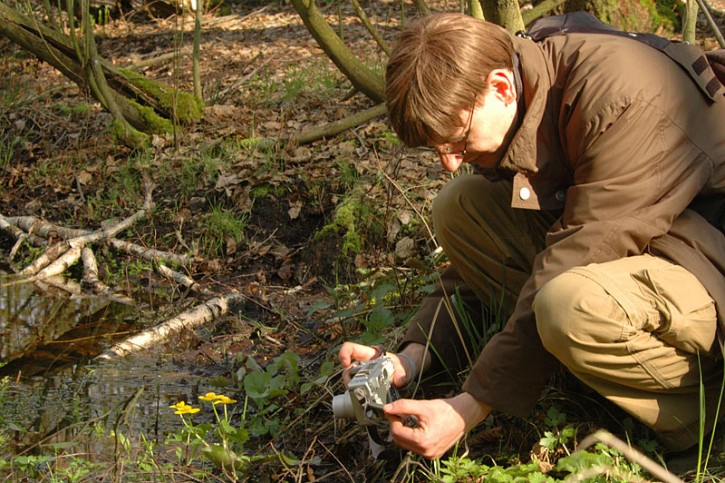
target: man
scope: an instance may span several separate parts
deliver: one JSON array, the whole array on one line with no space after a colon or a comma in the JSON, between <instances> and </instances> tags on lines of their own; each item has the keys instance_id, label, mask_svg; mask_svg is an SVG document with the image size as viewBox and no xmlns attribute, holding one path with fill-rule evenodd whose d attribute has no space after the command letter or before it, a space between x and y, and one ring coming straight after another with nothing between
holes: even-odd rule
<instances>
[{"instance_id":1,"label":"man","mask_svg":"<svg viewBox=\"0 0 725 483\"><path fill-rule=\"evenodd\" d=\"M402 386L440 362L430 357L434 352L451 361L466 350L455 328L448 298L463 284L460 295L510 315L504 329L490 340L476 360L460 394L449 399L396 401L385 406L395 443L427 458L438 458L494 409L524 417L533 407L556 367L561 363L579 379L656 431L670 450L684 450L697 442L700 416L711 429L723 376L720 332L725 322L725 104L722 88L713 93L712 72L701 64L701 52L691 45L673 44L670 56L684 60L685 69L662 52L639 41L606 34L554 35L539 43L512 36L495 25L458 14L438 14L416 21L399 39L386 70L386 101L392 126L404 144L435 149L444 168L452 173L468 162L476 173L456 176L435 199L432 216L437 236L451 263L435 292L426 298L412 321L395 361L394 385ZM377 349L347 342L338 353L343 366L377 356ZM700 414L698 395L701 381L706 390L706 414ZM412 428L401 423L402 415L415 415L419 424Z\"/></svg>"}]
</instances>

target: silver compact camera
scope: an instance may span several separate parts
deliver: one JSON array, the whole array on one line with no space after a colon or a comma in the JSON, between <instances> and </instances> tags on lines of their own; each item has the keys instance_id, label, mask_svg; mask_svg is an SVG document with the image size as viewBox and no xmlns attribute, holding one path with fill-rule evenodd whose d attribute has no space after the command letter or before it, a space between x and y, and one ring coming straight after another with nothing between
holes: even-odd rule
<instances>
[{"instance_id":1,"label":"silver compact camera","mask_svg":"<svg viewBox=\"0 0 725 483\"><path fill-rule=\"evenodd\" d=\"M333 413L336 418L355 419L360 425L369 426L377 425L387 421L381 407L397 399L398 394L392 383L394 368L390 357L383 355L376 359L360 362L350 368L351 379L346 392L333 396L332 405Z\"/></svg>"}]
</instances>

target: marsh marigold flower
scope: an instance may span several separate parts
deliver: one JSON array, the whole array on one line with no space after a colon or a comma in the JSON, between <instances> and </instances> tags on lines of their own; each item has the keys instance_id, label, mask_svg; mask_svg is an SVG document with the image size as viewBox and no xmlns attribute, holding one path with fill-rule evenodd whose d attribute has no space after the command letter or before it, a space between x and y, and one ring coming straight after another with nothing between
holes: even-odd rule
<instances>
[{"instance_id":1,"label":"marsh marigold flower","mask_svg":"<svg viewBox=\"0 0 725 483\"><path fill-rule=\"evenodd\" d=\"M193 414L199 412L201 408L194 408L193 406L189 405L184 401L179 402L169 407L175 410L175 414L179 415L188 414Z\"/></svg>"},{"instance_id":2,"label":"marsh marigold flower","mask_svg":"<svg viewBox=\"0 0 725 483\"><path fill-rule=\"evenodd\" d=\"M218 395L216 400L212 401L214 405L221 404L225 404L223 405L229 404L233 404L237 402L235 399L232 399L224 395Z\"/></svg>"},{"instance_id":3,"label":"marsh marigold flower","mask_svg":"<svg viewBox=\"0 0 725 483\"><path fill-rule=\"evenodd\" d=\"M213 392L208 392L203 396L199 396L199 399L203 401L210 402L214 405L221 404L232 404L237 402L237 401L226 396L222 394L217 394Z\"/></svg>"},{"instance_id":4,"label":"marsh marigold flower","mask_svg":"<svg viewBox=\"0 0 725 483\"><path fill-rule=\"evenodd\" d=\"M208 402L212 402L218 397L215 392L209 392L204 395L199 397L200 400Z\"/></svg>"}]
</instances>

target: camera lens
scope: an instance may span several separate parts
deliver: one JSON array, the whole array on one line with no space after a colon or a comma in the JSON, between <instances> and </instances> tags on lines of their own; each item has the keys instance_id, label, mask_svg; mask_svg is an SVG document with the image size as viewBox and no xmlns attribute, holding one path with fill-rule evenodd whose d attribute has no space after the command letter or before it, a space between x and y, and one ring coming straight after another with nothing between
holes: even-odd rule
<instances>
[{"instance_id":1,"label":"camera lens","mask_svg":"<svg viewBox=\"0 0 725 483\"><path fill-rule=\"evenodd\" d=\"M333 396L332 404L332 408L334 417L339 418L353 419L356 418L351 395L347 392Z\"/></svg>"}]
</instances>

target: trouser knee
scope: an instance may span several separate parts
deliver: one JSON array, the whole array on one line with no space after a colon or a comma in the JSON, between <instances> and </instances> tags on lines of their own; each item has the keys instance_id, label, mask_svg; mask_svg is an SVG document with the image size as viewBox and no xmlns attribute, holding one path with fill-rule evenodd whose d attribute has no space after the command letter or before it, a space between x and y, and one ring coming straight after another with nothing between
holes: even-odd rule
<instances>
[{"instance_id":1,"label":"trouser knee","mask_svg":"<svg viewBox=\"0 0 725 483\"><path fill-rule=\"evenodd\" d=\"M543 286L535 298L533 305L538 333L544 347L566 366L575 371L578 366L587 364L591 348L599 344L606 344L609 340L618 338L619 334L608 333L604 330L591 330L593 325L599 325L599 329L603 329L607 325L605 321L616 309L616 304L597 283L581 276L567 272L556 277Z\"/></svg>"},{"instance_id":2,"label":"trouser knee","mask_svg":"<svg viewBox=\"0 0 725 483\"><path fill-rule=\"evenodd\" d=\"M510 210L510 195L506 190L505 184L490 182L480 175L462 175L447 183L435 198L432 208L432 219L436 234L441 244L445 247L449 240L456 239L463 231L470 231L472 226L486 231L495 230L486 222L491 218L482 216L483 207L489 213L501 213L505 210Z\"/></svg>"}]
</instances>

